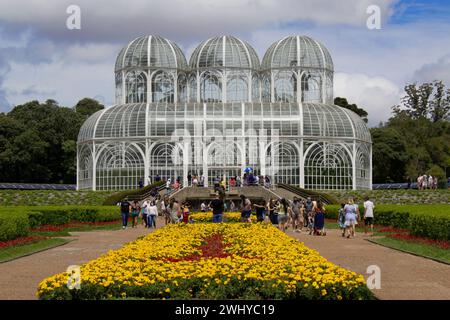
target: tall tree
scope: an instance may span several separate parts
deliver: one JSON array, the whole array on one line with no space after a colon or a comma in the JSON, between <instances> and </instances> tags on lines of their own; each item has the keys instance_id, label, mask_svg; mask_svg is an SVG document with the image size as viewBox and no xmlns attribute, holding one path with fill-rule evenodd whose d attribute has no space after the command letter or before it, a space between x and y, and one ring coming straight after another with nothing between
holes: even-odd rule
<instances>
[{"instance_id":1,"label":"tall tree","mask_svg":"<svg viewBox=\"0 0 450 320\"><path fill-rule=\"evenodd\" d=\"M93 99L89 98L84 98L78 102L74 107L75 111L79 114L85 116L83 117L87 118L94 113L100 110L104 109L104 105Z\"/></svg>"}]
</instances>

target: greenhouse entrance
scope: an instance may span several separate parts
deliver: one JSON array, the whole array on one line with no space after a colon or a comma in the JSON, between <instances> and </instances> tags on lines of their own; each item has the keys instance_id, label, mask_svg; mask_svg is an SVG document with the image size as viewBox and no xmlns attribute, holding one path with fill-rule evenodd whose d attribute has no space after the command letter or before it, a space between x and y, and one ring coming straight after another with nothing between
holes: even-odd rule
<instances>
[{"instance_id":1,"label":"greenhouse entrance","mask_svg":"<svg viewBox=\"0 0 450 320\"><path fill-rule=\"evenodd\" d=\"M237 166L229 167L220 167L217 166L213 167L209 167L208 170L208 183L209 187L214 185L214 180L218 177L219 177L221 181L224 177L228 186L228 184L230 177L234 177L241 176L241 171L242 171L241 167Z\"/></svg>"}]
</instances>

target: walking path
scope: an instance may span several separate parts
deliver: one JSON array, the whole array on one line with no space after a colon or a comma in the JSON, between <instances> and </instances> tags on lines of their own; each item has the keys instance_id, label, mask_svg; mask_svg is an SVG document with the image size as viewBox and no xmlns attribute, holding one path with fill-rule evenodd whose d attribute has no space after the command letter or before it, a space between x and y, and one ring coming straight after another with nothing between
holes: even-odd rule
<instances>
[{"instance_id":1,"label":"walking path","mask_svg":"<svg viewBox=\"0 0 450 320\"><path fill-rule=\"evenodd\" d=\"M367 266L376 265L381 268L381 290L373 290L379 299L443 299L450 300L450 266L427 259L404 253L377 245L365 240L363 235L359 234L355 239L342 238L339 231L328 229L326 237L312 236L302 233L286 232L291 236L303 242L309 247L316 250L331 262L364 275L367 279ZM136 229L110 231L72 232L74 241L64 245L12 261L0 264L0 300L7 299L36 299L35 293L38 283L47 277L65 270L71 265L79 265L94 259L110 250L119 248L124 244L152 231L140 226ZM158 218L158 226L164 226L163 218Z\"/></svg>"},{"instance_id":2,"label":"walking path","mask_svg":"<svg viewBox=\"0 0 450 320\"><path fill-rule=\"evenodd\" d=\"M155 229L145 229L141 224L136 229L129 228L125 230L107 230L84 232L71 232L72 236L75 240L67 244L8 262L0 263L0 300L31 299L36 299L36 293L39 282L48 277L66 270L71 265L80 265L94 259L107 252L122 247L125 243L133 241L137 238L150 232ZM158 218L157 226L163 226L164 222L163 218Z\"/></svg>"},{"instance_id":3,"label":"walking path","mask_svg":"<svg viewBox=\"0 0 450 320\"><path fill-rule=\"evenodd\" d=\"M372 290L379 299L413 300L418 299L435 299L450 300L450 266L442 263L405 253L369 242L363 234L357 234L354 239L343 238L339 230L327 229L327 236L311 236L306 233L298 233L287 230L287 233L302 242L307 246L320 252L320 254L331 262L361 274L367 279L367 266L376 265L381 269L381 289Z\"/></svg>"}]
</instances>

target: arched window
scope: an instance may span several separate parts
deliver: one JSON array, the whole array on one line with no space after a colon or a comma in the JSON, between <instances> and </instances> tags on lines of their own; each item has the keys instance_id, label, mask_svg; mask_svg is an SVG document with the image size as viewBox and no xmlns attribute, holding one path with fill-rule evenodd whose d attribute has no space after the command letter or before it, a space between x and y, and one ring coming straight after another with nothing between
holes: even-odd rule
<instances>
[{"instance_id":1,"label":"arched window","mask_svg":"<svg viewBox=\"0 0 450 320\"><path fill-rule=\"evenodd\" d=\"M134 144L119 142L120 143L104 145L99 148L100 152L96 166L96 190L120 190L137 188L141 179L144 180L144 163L142 147Z\"/></svg>"},{"instance_id":2,"label":"arched window","mask_svg":"<svg viewBox=\"0 0 450 320\"><path fill-rule=\"evenodd\" d=\"M92 154L92 148L91 144L87 145L86 144L79 147L77 156L78 156L78 186L79 189L88 189L92 188L93 163Z\"/></svg>"},{"instance_id":3,"label":"arched window","mask_svg":"<svg viewBox=\"0 0 450 320\"><path fill-rule=\"evenodd\" d=\"M291 71L280 71L275 75L274 84L274 102L295 102L297 93L297 82L295 73Z\"/></svg>"},{"instance_id":4,"label":"arched window","mask_svg":"<svg viewBox=\"0 0 450 320\"><path fill-rule=\"evenodd\" d=\"M302 102L313 102L320 103L322 102L321 91L321 80L320 76L309 73L306 73L302 75L302 80L301 84L302 90Z\"/></svg>"},{"instance_id":5,"label":"arched window","mask_svg":"<svg viewBox=\"0 0 450 320\"><path fill-rule=\"evenodd\" d=\"M197 102L197 78L195 74L191 74L189 77L189 83L188 81L189 91L189 102Z\"/></svg>"},{"instance_id":6,"label":"arched window","mask_svg":"<svg viewBox=\"0 0 450 320\"><path fill-rule=\"evenodd\" d=\"M185 74L183 73L181 73L178 75L178 79L177 83L178 87L177 92L177 96L178 102L186 102L188 101L187 92L187 78Z\"/></svg>"},{"instance_id":7,"label":"arched window","mask_svg":"<svg viewBox=\"0 0 450 320\"><path fill-rule=\"evenodd\" d=\"M267 174L272 178L274 183L284 183L299 186L300 184L299 178L300 174L300 170L299 153L297 148L294 144L287 142L280 142L278 143L273 143L267 148L266 158Z\"/></svg>"},{"instance_id":8,"label":"arched window","mask_svg":"<svg viewBox=\"0 0 450 320\"><path fill-rule=\"evenodd\" d=\"M270 73L267 73L263 75L262 80L262 85L261 83L262 89L261 96L262 102L271 102L271 87L270 85L271 81L271 77Z\"/></svg>"},{"instance_id":9,"label":"arched window","mask_svg":"<svg viewBox=\"0 0 450 320\"><path fill-rule=\"evenodd\" d=\"M252 76L252 102L259 102L261 101L260 92L260 81L259 77L257 73L254 73Z\"/></svg>"},{"instance_id":10,"label":"arched window","mask_svg":"<svg viewBox=\"0 0 450 320\"><path fill-rule=\"evenodd\" d=\"M126 103L138 103L147 101L146 97L147 93L147 78L145 72L136 71L132 71L127 74L126 79Z\"/></svg>"},{"instance_id":11,"label":"arched window","mask_svg":"<svg viewBox=\"0 0 450 320\"><path fill-rule=\"evenodd\" d=\"M156 177L158 174L162 180L167 180L170 178L173 183L178 177L182 177L183 173L182 163L183 157L182 150L178 144L172 143L159 143L152 148L150 156L150 174L152 178Z\"/></svg>"},{"instance_id":12,"label":"arched window","mask_svg":"<svg viewBox=\"0 0 450 320\"><path fill-rule=\"evenodd\" d=\"M348 150L342 145L323 143L313 143L310 147L305 156L304 168L305 174L305 188L316 189L351 189L353 180L352 173L352 161Z\"/></svg>"},{"instance_id":13,"label":"arched window","mask_svg":"<svg viewBox=\"0 0 450 320\"><path fill-rule=\"evenodd\" d=\"M200 102L222 102L222 82L220 76L212 72L205 72L201 75L200 84Z\"/></svg>"},{"instance_id":14,"label":"arched window","mask_svg":"<svg viewBox=\"0 0 450 320\"><path fill-rule=\"evenodd\" d=\"M232 75L228 81L227 82L227 102L239 102L248 101L248 80L246 75L242 74L240 75Z\"/></svg>"},{"instance_id":15,"label":"arched window","mask_svg":"<svg viewBox=\"0 0 450 320\"><path fill-rule=\"evenodd\" d=\"M122 98L123 100L122 93L123 88L122 79L122 74L121 72L117 72L115 76L116 90L115 96L116 100L116 104L121 104L123 103Z\"/></svg>"},{"instance_id":16,"label":"arched window","mask_svg":"<svg viewBox=\"0 0 450 320\"><path fill-rule=\"evenodd\" d=\"M152 77L152 102L159 102L174 103L174 82L173 77L169 74L163 71L157 71Z\"/></svg>"}]
</instances>

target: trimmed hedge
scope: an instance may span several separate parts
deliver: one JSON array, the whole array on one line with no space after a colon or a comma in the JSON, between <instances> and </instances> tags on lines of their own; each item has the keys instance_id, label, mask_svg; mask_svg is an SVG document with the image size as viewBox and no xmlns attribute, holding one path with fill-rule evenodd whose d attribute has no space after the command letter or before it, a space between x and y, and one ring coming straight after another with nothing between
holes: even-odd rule
<instances>
[{"instance_id":1,"label":"trimmed hedge","mask_svg":"<svg viewBox=\"0 0 450 320\"><path fill-rule=\"evenodd\" d=\"M36 207L32 206L28 207L10 206L12 207L0 207L0 241L9 240L28 235L31 228L46 224L55 225L59 225L74 222L97 222L112 221L120 219L119 211L116 206L48 206Z\"/></svg>"},{"instance_id":2,"label":"trimmed hedge","mask_svg":"<svg viewBox=\"0 0 450 320\"><path fill-rule=\"evenodd\" d=\"M409 230L412 235L420 236L438 240L450 240L450 206L446 205L376 205L374 215L376 224L386 226L405 229ZM340 206L336 205L328 205L326 208L326 218L337 219ZM360 206L361 217L363 216L364 208Z\"/></svg>"},{"instance_id":3,"label":"trimmed hedge","mask_svg":"<svg viewBox=\"0 0 450 320\"><path fill-rule=\"evenodd\" d=\"M9 216L0 214L0 241L12 240L18 237L27 236L29 231L29 223L28 218L26 214L21 213L19 214Z\"/></svg>"},{"instance_id":4,"label":"trimmed hedge","mask_svg":"<svg viewBox=\"0 0 450 320\"><path fill-rule=\"evenodd\" d=\"M143 188L139 189L135 189L117 192L111 195L107 198L105 200L103 203L104 206L108 206L115 205L127 196L139 196L144 194L152 190L153 188L162 186L165 182L163 181L159 181L161 182L156 182Z\"/></svg>"}]
</instances>

